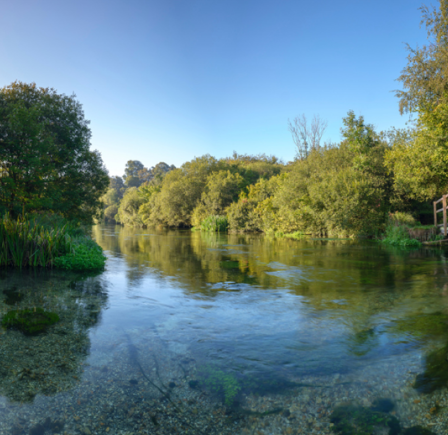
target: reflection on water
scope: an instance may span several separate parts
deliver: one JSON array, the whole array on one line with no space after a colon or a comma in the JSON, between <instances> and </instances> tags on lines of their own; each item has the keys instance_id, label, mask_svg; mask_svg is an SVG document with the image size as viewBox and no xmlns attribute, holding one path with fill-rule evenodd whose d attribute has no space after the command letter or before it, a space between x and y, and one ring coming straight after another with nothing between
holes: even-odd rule
<instances>
[{"instance_id":1,"label":"reflection on water","mask_svg":"<svg viewBox=\"0 0 448 435\"><path fill-rule=\"evenodd\" d=\"M142 230L97 225L92 233L109 257L105 273L90 277L53 271L39 272L2 271L0 277L0 316L15 308L42 307L58 313L62 320L40 335L28 337L15 330L0 330L0 433L140 433L247 433L276 434L385 433L419 425L437 434L447 434L448 408L448 264L443 250L425 249L406 251L382 247L372 242L361 243L349 240L281 240L255 235L202 234L197 232ZM378 408L378 403L393 403L387 410Z\"/></svg>"}]
</instances>

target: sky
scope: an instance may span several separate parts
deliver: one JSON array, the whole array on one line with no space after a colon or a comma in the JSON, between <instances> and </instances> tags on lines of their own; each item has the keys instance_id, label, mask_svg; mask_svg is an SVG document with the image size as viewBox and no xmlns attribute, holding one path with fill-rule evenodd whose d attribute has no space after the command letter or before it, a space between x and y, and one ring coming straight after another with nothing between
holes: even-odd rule
<instances>
[{"instance_id":1,"label":"sky","mask_svg":"<svg viewBox=\"0 0 448 435\"><path fill-rule=\"evenodd\" d=\"M405 127L408 116L400 116L394 90L402 88L396 80L407 63L406 42L412 47L426 43L426 30L420 27L420 0L294 0L103 0L1 0L0 21L0 88L17 80L55 89L59 93L75 95L82 105L92 131L92 149L99 150L110 175L123 175L127 160L139 160L148 168L162 161L176 166L207 153L219 158L238 153L275 155L286 162L294 158L295 147L288 129L288 120L305 113L309 119L315 114L329 122L323 139L339 142L343 118L351 109L380 131L395 127Z\"/></svg>"}]
</instances>

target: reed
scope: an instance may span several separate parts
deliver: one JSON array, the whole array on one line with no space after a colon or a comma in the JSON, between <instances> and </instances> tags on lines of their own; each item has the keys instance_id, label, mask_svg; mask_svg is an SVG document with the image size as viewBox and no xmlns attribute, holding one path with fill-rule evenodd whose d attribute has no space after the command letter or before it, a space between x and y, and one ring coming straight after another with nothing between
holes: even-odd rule
<instances>
[{"instance_id":1,"label":"reed","mask_svg":"<svg viewBox=\"0 0 448 435\"><path fill-rule=\"evenodd\" d=\"M202 221L200 227L201 231L210 232L227 232L228 228L228 221L226 216L210 215Z\"/></svg>"},{"instance_id":2,"label":"reed","mask_svg":"<svg viewBox=\"0 0 448 435\"><path fill-rule=\"evenodd\" d=\"M0 219L0 266L29 267L52 267L55 258L72 251L73 236L69 233L72 229L68 223L57 228L49 228L43 225L36 223L35 219L29 219L25 216L14 219L7 215Z\"/></svg>"}]
</instances>

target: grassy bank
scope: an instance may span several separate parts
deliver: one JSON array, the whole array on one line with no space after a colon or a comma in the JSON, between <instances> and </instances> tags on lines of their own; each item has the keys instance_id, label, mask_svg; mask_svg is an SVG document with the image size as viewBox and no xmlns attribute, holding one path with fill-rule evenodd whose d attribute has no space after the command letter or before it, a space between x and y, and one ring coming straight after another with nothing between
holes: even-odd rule
<instances>
[{"instance_id":1,"label":"grassy bank","mask_svg":"<svg viewBox=\"0 0 448 435\"><path fill-rule=\"evenodd\" d=\"M25 267L54 267L72 270L84 270L99 269L103 267L106 259L101 249L87 234L87 228L78 223L68 222L56 215L40 215L20 217L13 219L6 214L0 221L0 266Z\"/></svg>"}]
</instances>

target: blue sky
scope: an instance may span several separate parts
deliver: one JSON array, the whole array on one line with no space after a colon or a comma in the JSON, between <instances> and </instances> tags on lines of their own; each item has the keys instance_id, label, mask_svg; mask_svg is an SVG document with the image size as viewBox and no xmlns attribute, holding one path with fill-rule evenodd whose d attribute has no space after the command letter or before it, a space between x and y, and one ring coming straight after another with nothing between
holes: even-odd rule
<instances>
[{"instance_id":1,"label":"blue sky","mask_svg":"<svg viewBox=\"0 0 448 435\"><path fill-rule=\"evenodd\" d=\"M406 62L405 42L415 47L426 42L425 29L419 29L421 1L409 0L316 1L154 0L99 1L91 0L4 0L0 14L0 87L5 86L16 80L54 88L61 93L77 95L92 126L92 147L99 150L111 175L123 175L126 160L139 160L146 166L152 166L161 161L178 166L194 157L208 153L222 158L234 152L275 154L286 162L294 157L294 145L287 128L287 120L303 113L311 117L316 113L328 121L326 140L339 141L343 117L352 109L380 130L405 126L408 117L399 115L398 102L392 91L401 85L395 81Z\"/></svg>"}]
</instances>

